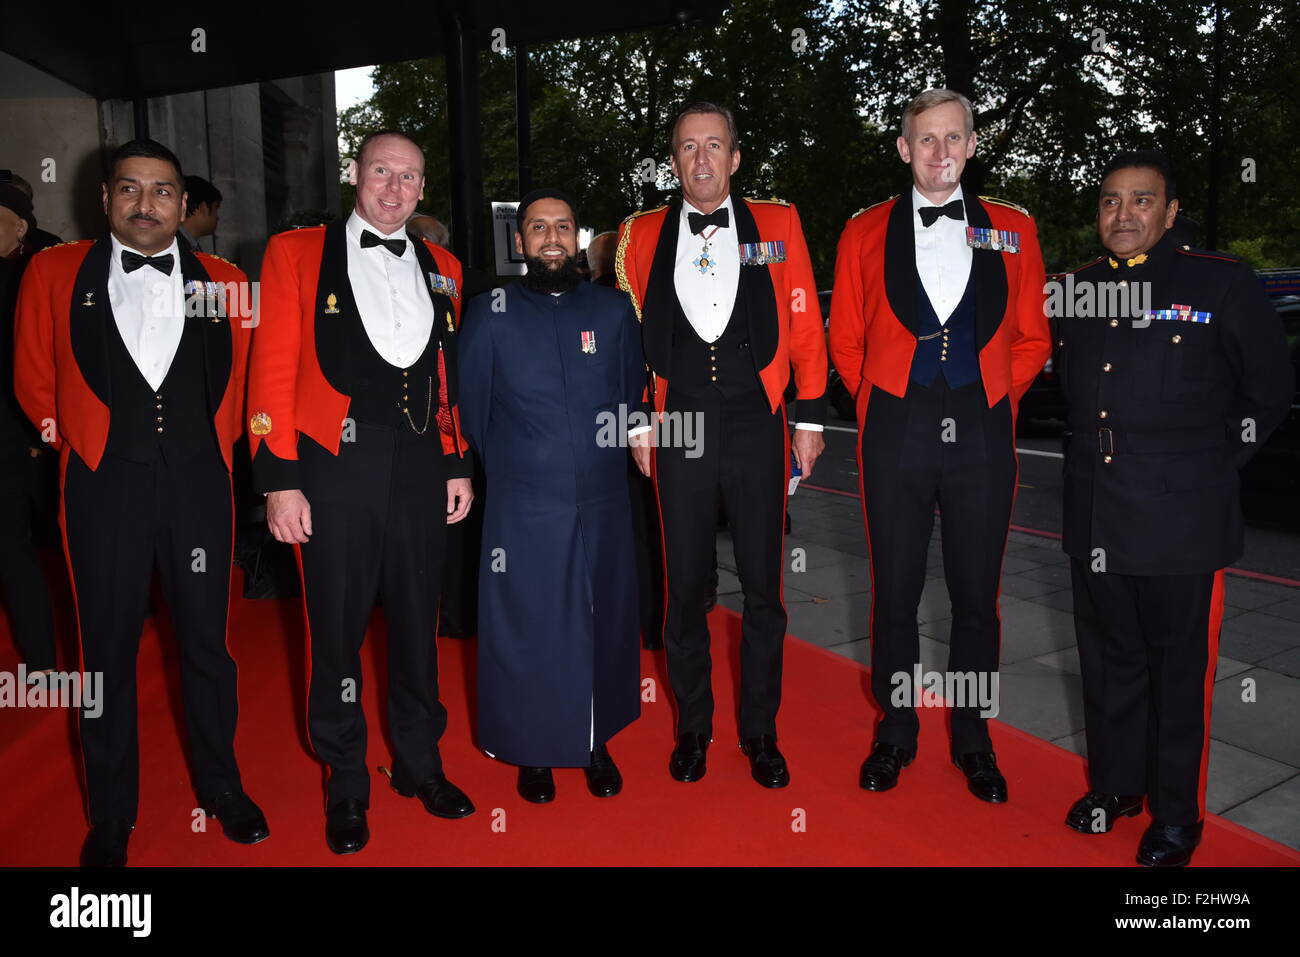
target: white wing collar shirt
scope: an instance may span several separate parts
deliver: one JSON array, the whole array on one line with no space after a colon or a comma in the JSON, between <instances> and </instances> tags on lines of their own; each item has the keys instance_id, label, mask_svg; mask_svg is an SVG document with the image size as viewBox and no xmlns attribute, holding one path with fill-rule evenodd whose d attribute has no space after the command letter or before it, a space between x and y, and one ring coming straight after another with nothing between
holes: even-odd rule
<instances>
[{"instance_id":1,"label":"white wing collar shirt","mask_svg":"<svg viewBox=\"0 0 1300 957\"><path fill-rule=\"evenodd\" d=\"M432 332L434 311L412 244L403 227L391 234L384 234L367 223L354 210L346 223L348 276L366 334L379 355L389 364L402 368L412 366L423 352ZM401 240L405 243L401 256L396 255L385 245L360 246L363 231L370 231L384 240Z\"/></svg>"},{"instance_id":2,"label":"white wing collar shirt","mask_svg":"<svg viewBox=\"0 0 1300 957\"><path fill-rule=\"evenodd\" d=\"M170 246L151 257L172 256L170 273L164 273L151 265L141 265L128 274L122 263L122 251L145 255L126 246L110 233L111 255L108 282L108 294L116 327L133 361L152 389L157 391L166 377L180 343L184 329L183 281L178 244L174 237Z\"/></svg>"},{"instance_id":3,"label":"white wing collar shirt","mask_svg":"<svg viewBox=\"0 0 1300 957\"><path fill-rule=\"evenodd\" d=\"M726 329L734 306L739 280L740 265L735 218L731 197L729 195L719 208L727 210L728 226L706 227L699 235L691 232L688 215L702 212L684 200L681 207L674 275L676 292L686 317L699 336L707 343L715 342ZM710 265L703 273L696 264L707 241Z\"/></svg>"},{"instance_id":4,"label":"white wing collar shirt","mask_svg":"<svg viewBox=\"0 0 1300 957\"><path fill-rule=\"evenodd\" d=\"M912 201L916 264L921 282L941 324L946 324L962 298L968 281L972 260L972 252L966 241L966 203L960 183L944 204L960 199L964 207L961 221L942 215L928 227L921 222L919 208L934 206L913 186Z\"/></svg>"}]
</instances>

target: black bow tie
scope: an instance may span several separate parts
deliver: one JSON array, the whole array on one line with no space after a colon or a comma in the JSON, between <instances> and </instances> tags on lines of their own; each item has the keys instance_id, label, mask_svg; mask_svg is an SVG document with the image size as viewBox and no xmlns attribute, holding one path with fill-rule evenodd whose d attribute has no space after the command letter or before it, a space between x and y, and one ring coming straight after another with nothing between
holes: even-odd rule
<instances>
[{"instance_id":1,"label":"black bow tie","mask_svg":"<svg viewBox=\"0 0 1300 957\"><path fill-rule=\"evenodd\" d=\"M383 245L395 256L401 257L406 249L407 241L403 239L384 239L369 230L363 230L360 239L361 248L366 248Z\"/></svg>"},{"instance_id":2,"label":"black bow tie","mask_svg":"<svg viewBox=\"0 0 1300 957\"><path fill-rule=\"evenodd\" d=\"M956 199L942 206L920 207L918 211L923 226L930 227L941 217L946 216L961 222L964 218L964 211L962 199Z\"/></svg>"},{"instance_id":3,"label":"black bow tie","mask_svg":"<svg viewBox=\"0 0 1300 957\"><path fill-rule=\"evenodd\" d=\"M164 255L149 257L124 249L120 252L123 269L128 274L147 264L167 275L171 274L174 263L174 256L169 253Z\"/></svg>"},{"instance_id":4,"label":"black bow tie","mask_svg":"<svg viewBox=\"0 0 1300 957\"><path fill-rule=\"evenodd\" d=\"M710 214L703 214L695 212L688 212L688 224L693 234L699 234L706 228L710 226L716 226L724 228L729 227L729 210L725 207L720 207Z\"/></svg>"}]
</instances>

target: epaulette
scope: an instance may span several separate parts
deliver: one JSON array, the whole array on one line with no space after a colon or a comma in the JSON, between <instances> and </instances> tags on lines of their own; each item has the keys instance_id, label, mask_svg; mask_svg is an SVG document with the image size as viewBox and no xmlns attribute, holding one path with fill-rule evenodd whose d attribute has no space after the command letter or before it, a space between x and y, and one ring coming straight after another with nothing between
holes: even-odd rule
<instances>
[{"instance_id":1,"label":"epaulette","mask_svg":"<svg viewBox=\"0 0 1300 957\"><path fill-rule=\"evenodd\" d=\"M1182 254L1199 258L1216 260L1236 264L1242 263L1241 259L1231 254L1213 250L1205 250L1193 247L1187 244L1175 246L1175 251Z\"/></svg>"},{"instance_id":2,"label":"epaulette","mask_svg":"<svg viewBox=\"0 0 1300 957\"><path fill-rule=\"evenodd\" d=\"M1025 216L1030 216L1029 211L1023 207L1011 202L995 197L980 195L979 200L1013 209Z\"/></svg>"},{"instance_id":3,"label":"epaulette","mask_svg":"<svg viewBox=\"0 0 1300 957\"><path fill-rule=\"evenodd\" d=\"M665 204L651 209L635 211L630 214L624 219L624 223L630 223L637 218L646 215L662 211L667 208L667 204Z\"/></svg>"},{"instance_id":4,"label":"epaulette","mask_svg":"<svg viewBox=\"0 0 1300 957\"><path fill-rule=\"evenodd\" d=\"M787 207L791 205L788 201L774 197L768 199L764 199L751 197L744 197L745 201L750 203L771 204L779 205Z\"/></svg>"},{"instance_id":5,"label":"epaulette","mask_svg":"<svg viewBox=\"0 0 1300 957\"><path fill-rule=\"evenodd\" d=\"M96 240L84 239L79 240L65 241L44 248L37 251L36 255L54 249L69 246L78 245L84 243L92 243Z\"/></svg>"},{"instance_id":6,"label":"epaulette","mask_svg":"<svg viewBox=\"0 0 1300 957\"><path fill-rule=\"evenodd\" d=\"M1062 275L1069 274L1077 274L1106 260L1107 257L1103 255L1085 263L1065 271Z\"/></svg>"},{"instance_id":7,"label":"epaulette","mask_svg":"<svg viewBox=\"0 0 1300 957\"><path fill-rule=\"evenodd\" d=\"M897 198L898 194L876 203L858 210L850 219L855 218L865 212L887 203L891 202Z\"/></svg>"},{"instance_id":8,"label":"epaulette","mask_svg":"<svg viewBox=\"0 0 1300 957\"><path fill-rule=\"evenodd\" d=\"M232 266L237 269L241 267L231 261L213 253L209 253L205 251L198 251L210 258L215 259Z\"/></svg>"}]
</instances>

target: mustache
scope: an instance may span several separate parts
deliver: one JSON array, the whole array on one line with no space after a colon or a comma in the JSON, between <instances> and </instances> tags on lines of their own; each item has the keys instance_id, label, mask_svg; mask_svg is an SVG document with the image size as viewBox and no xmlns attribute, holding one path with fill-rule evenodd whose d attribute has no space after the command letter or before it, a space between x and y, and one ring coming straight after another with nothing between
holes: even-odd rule
<instances>
[{"instance_id":1,"label":"mustache","mask_svg":"<svg viewBox=\"0 0 1300 957\"><path fill-rule=\"evenodd\" d=\"M135 220L153 223L160 223L160 221L154 217L141 213L137 213L127 218L130 220Z\"/></svg>"}]
</instances>

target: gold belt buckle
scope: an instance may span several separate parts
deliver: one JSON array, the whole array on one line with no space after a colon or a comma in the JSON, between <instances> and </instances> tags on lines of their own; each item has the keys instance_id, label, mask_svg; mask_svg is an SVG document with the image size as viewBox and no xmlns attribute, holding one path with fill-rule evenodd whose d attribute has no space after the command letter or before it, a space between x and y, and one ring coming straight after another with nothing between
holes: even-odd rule
<instances>
[{"instance_id":1,"label":"gold belt buckle","mask_svg":"<svg viewBox=\"0 0 1300 957\"><path fill-rule=\"evenodd\" d=\"M1100 453L1104 456L1108 455L1113 456L1114 452L1113 431L1108 428L1101 428L1098 431Z\"/></svg>"}]
</instances>

